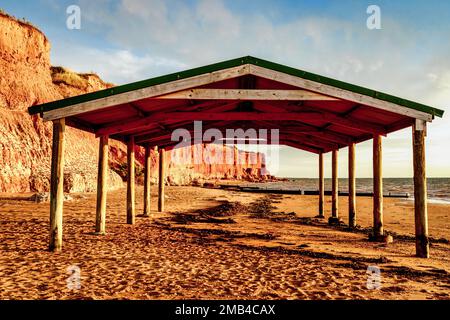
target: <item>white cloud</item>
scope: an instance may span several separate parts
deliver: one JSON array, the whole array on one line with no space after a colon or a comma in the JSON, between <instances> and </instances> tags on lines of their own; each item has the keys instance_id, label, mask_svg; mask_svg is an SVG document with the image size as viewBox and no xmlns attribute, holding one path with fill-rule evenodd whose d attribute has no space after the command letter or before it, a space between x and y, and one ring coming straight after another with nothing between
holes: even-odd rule
<instances>
[{"instance_id":1,"label":"white cloud","mask_svg":"<svg viewBox=\"0 0 450 320\"><path fill-rule=\"evenodd\" d=\"M165 70L166 73L186 68L186 65L178 61L165 58L147 55L139 56L127 50L102 50L94 48L79 47L73 48L58 48L58 53L54 59L53 63L57 65L63 65L79 72L85 72L94 71L100 75L103 79L116 84L122 84L136 81L160 75L160 70Z\"/></svg>"}]
</instances>

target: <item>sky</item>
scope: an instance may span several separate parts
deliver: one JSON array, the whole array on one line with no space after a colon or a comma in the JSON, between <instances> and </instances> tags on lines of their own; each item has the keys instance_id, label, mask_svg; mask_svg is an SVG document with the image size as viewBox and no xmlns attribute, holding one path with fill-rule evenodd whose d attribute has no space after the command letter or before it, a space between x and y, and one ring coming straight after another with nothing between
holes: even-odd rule
<instances>
[{"instance_id":1,"label":"sky","mask_svg":"<svg viewBox=\"0 0 450 320\"><path fill-rule=\"evenodd\" d=\"M427 128L427 176L432 177L450 177L450 1L437 0L417 1L342 0L338 1L266 0L94 0L0 0L0 8L19 18L25 18L44 32L52 43L51 64L64 66L79 72L97 72L105 81L122 84L242 56L251 55L388 93L445 110L444 119L438 118ZM385 177L413 177L411 128L387 135L383 140L383 173ZM287 147L279 147L278 163L268 163L269 170L278 176L315 178L318 174L318 156ZM367 141L356 146L356 177L372 177L372 141ZM81 14L81 28L72 30L66 27L67 9L71 5L79 6ZM368 29L366 22L370 15L366 12L369 5L377 5L380 9L381 29ZM347 148L339 151L339 177L347 177ZM325 156L325 177L331 176L331 154Z\"/></svg>"}]
</instances>

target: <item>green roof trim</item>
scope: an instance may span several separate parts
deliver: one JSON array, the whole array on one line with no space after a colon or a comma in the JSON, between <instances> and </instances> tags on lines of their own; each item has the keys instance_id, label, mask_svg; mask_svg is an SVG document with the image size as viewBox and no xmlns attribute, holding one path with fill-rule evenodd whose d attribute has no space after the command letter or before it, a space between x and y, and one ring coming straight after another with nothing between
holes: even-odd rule
<instances>
[{"instance_id":1,"label":"green roof trim","mask_svg":"<svg viewBox=\"0 0 450 320\"><path fill-rule=\"evenodd\" d=\"M140 81L111 88L95 92L72 97L61 100L30 107L28 111L31 115L45 112L103 98L152 86L192 77L238 66L248 64L264 67L264 68L302 78L367 96L393 103L398 105L430 114L434 116L443 117L444 111L436 108L366 88L301 70L250 56L234 59L205 66Z\"/></svg>"}]
</instances>

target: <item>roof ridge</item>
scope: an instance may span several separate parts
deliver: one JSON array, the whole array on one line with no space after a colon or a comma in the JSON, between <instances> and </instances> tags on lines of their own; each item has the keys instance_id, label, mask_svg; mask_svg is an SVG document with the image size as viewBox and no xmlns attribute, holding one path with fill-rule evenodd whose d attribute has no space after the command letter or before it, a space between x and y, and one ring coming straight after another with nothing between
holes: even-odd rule
<instances>
[{"instance_id":1,"label":"roof ridge","mask_svg":"<svg viewBox=\"0 0 450 320\"><path fill-rule=\"evenodd\" d=\"M141 89L152 86L209 73L243 65L249 64L284 73L308 80L339 88L345 90L396 104L400 106L431 114L433 116L443 117L444 111L430 106L364 87L299 69L262 59L249 55L245 56L182 71L147 79L142 80L98 91L43 104L30 107L28 110L30 114L36 114L85 102L99 99L118 94Z\"/></svg>"}]
</instances>

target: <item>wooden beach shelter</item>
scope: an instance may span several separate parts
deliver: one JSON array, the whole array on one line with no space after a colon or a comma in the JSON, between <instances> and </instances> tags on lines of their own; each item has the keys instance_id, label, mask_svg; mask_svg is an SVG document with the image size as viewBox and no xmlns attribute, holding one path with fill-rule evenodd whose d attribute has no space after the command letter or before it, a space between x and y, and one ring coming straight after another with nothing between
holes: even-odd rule
<instances>
[{"instance_id":1,"label":"wooden beach shelter","mask_svg":"<svg viewBox=\"0 0 450 320\"><path fill-rule=\"evenodd\" d=\"M319 169L319 215L324 215L324 191L323 154L332 152L332 219L339 219L338 204L338 181L337 162L339 149L349 147L349 225L354 226L356 221L355 192L355 144L373 138L373 176L374 180L373 213L373 237L383 237L382 141L386 134L412 126L415 199L416 251L418 257L429 257L429 247L427 221L427 195L425 169L425 141L427 124L432 122L434 118L443 116L442 110L343 82L249 56L74 97L28 108L31 115L38 114L46 121L53 121L53 144L51 174L50 233L50 250L60 250L62 246L64 137L66 125L93 133L99 138L100 152L99 158L96 223L96 231L100 234L105 232L107 176L108 160L108 139L115 139L127 143L128 149L127 219L128 224L135 224L135 197L134 146L138 145L146 148L144 214L148 216L150 199L149 187L150 149L157 147L160 155L159 176L159 211L164 211L164 152L174 147L178 143L171 140L172 131L182 127L192 132L194 121L202 121L204 129L215 128L224 132L230 128L279 129L280 134L278 143L317 154Z\"/></svg>"}]
</instances>

